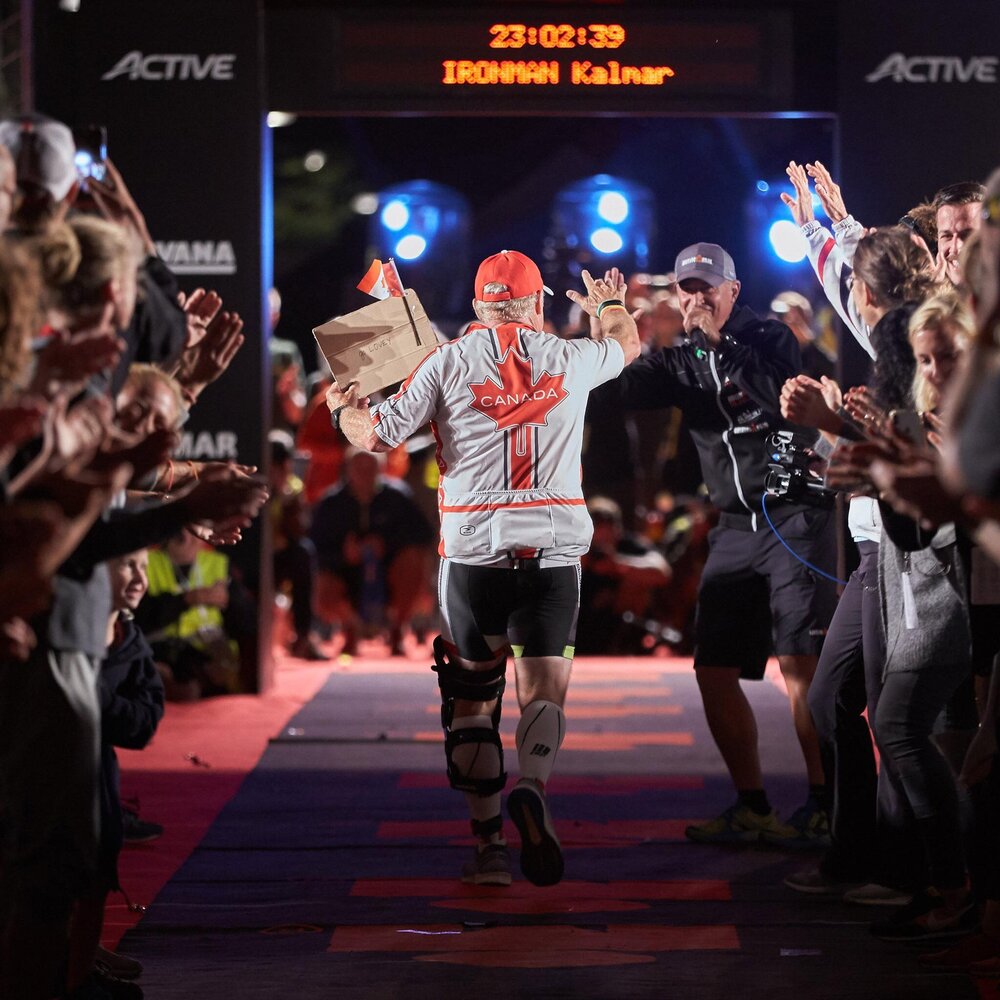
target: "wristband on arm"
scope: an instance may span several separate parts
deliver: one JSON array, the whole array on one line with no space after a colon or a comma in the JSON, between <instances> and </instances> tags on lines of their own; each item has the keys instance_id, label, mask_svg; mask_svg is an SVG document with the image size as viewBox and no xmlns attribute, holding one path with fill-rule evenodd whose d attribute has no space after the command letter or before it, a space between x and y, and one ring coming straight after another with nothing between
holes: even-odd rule
<instances>
[{"instance_id":1,"label":"wristband on arm","mask_svg":"<svg viewBox=\"0 0 1000 1000\"><path fill-rule=\"evenodd\" d=\"M615 307L625 309L624 304L621 300L615 299L610 299L602 302L597 306L596 313L597 318L600 318L606 309Z\"/></svg>"}]
</instances>

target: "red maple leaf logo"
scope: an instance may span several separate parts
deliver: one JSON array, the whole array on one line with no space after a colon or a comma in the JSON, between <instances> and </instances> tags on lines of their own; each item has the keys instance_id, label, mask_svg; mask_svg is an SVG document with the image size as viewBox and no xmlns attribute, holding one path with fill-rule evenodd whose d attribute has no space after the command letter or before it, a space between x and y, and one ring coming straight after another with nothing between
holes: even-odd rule
<instances>
[{"instance_id":1,"label":"red maple leaf logo","mask_svg":"<svg viewBox=\"0 0 1000 1000\"><path fill-rule=\"evenodd\" d=\"M498 431L530 425L546 426L548 414L569 394L563 385L565 373L553 375L543 370L536 381L532 381L531 360L521 357L514 349L510 349L497 364L498 380L489 375L481 383L470 383L469 387L473 398L469 405L489 417L495 422Z\"/></svg>"}]
</instances>

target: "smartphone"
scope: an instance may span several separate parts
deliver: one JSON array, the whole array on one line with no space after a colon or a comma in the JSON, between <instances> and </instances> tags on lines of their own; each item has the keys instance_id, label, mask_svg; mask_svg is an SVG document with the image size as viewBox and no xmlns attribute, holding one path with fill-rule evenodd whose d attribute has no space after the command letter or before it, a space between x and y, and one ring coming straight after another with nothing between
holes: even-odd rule
<instances>
[{"instance_id":1,"label":"smartphone","mask_svg":"<svg viewBox=\"0 0 1000 1000\"><path fill-rule=\"evenodd\" d=\"M926 445L926 436L921 418L917 411L912 409L900 409L890 412L890 419L893 427L899 434L912 444L922 447Z\"/></svg>"},{"instance_id":2,"label":"smartphone","mask_svg":"<svg viewBox=\"0 0 1000 1000\"><path fill-rule=\"evenodd\" d=\"M74 129L73 134L76 147L75 161L77 172L82 183L91 178L100 182L104 182L106 175L107 143L107 130L105 126L89 125Z\"/></svg>"}]
</instances>

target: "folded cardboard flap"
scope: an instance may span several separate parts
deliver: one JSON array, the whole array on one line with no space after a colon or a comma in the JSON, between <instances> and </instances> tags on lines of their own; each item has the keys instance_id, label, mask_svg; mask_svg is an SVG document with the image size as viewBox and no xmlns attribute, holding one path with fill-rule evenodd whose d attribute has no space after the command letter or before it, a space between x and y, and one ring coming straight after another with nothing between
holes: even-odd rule
<instances>
[{"instance_id":1,"label":"folded cardboard flap","mask_svg":"<svg viewBox=\"0 0 1000 1000\"><path fill-rule=\"evenodd\" d=\"M437 346L437 339L420 301L413 289L405 289L405 298L393 296L372 303L347 315L336 317L313 329L313 333L338 385L343 387L354 381L358 381L360 396L368 395L406 378L425 356Z\"/></svg>"}]
</instances>

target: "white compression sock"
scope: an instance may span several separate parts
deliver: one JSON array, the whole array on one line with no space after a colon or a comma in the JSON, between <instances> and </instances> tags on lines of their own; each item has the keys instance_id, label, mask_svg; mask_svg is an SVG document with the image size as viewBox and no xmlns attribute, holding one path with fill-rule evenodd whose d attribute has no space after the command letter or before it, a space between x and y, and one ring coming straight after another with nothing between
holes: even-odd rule
<instances>
[{"instance_id":1,"label":"white compression sock","mask_svg":"<svg viewBox=\"0 0 1000 1000\"><path fill-rule=\"evenodd\" d=\"M544 784L551 774L557 752L565 736L565 717L561 706L548 701L538 700L531 703L523 710L516 734L516 744L521 777L534 779Z\"/></svg>"}]
</instances>

